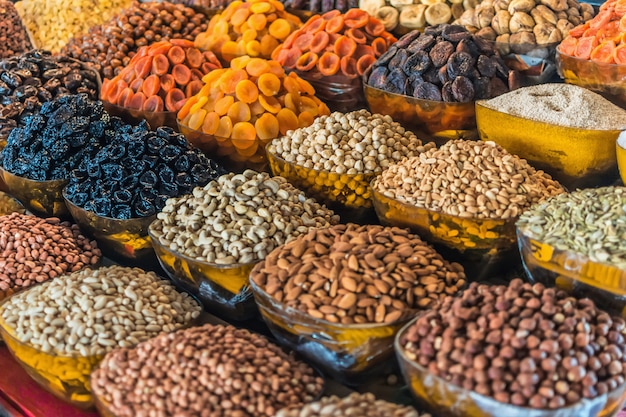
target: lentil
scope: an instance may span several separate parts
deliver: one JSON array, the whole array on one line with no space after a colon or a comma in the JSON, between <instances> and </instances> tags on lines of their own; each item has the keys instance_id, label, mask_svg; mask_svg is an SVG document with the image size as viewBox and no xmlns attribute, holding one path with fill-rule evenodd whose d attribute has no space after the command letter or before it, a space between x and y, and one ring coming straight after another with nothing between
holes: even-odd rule
<instances>
[{"instance_id":1,"label":"lentil","mask_svg":"<svg viewBox=\"0 0 626 417\"><path fill-rule=\"evenodd\" d=\"M486 107L511 115L539 122L565 127L595 130L622 130L626 128L626 110L615 105L600 95L589 90L575 85L567 84L542 84L522 88L492 99L480 103Z\"/></svg>"},{"instance_id":2,"label":"lentil","mask_svg":"<svg viewBox=\"0 0 626 417\"><path fill-rule=\"evenodd\" d=\"M447 262L431 247L405 229L377 226L363 226L349 224L311 231L274 250L251 271L251 280L272 298L288 307L327 321L346 324L379 323L393 323L418 309L430 308L447 295L454 295L465 286L465 276L461 265Z\"/></svg>"},{"instance_id":3,"label":"lentil","mask_svg":"<svg viewBox=\"0 0 626 417\"><path fill-rule=\"evenodd\" d=\"M338 217L325 207L306 197L281 177L270 178L269 174L247 170L240 174L226 174L202 187L196 187L191 195L170 199L150 227L151 233L165 246L197 260L225 265L240 263L249 263L263 259L275 248L302 234L306 233L312 228L322 228L338 223Z\"/></svg>"},{"instance_id":4,"label":"lentil","mask_svg":"<svg viewBox=\"0 0 626 417\"><path fill-rule=\"evenodd\" d=\"M22 53L32 49L30 37L13 3L7 0L0 0L0 59L8 58L14 55Z\"/></svg>"},{"instance_id":5,"label":"lentil","mask_svg":"<svg viewBox=\"0 0 626 417\"><path fill-rule=\"evenodd\" d=\"M497 401L523 407L555 409L576 403L584 398L593 398L611 391L625 382L626 345L625 341L626 323L621 317L612 317L598 308L591 300L570 297L563 291L537 284L524 283L519 279L513 279L507 287L473 283L460 297L448 297L440 304L424 314L401 336L400 345L408 359L427 369L431 373L453 384L493 398Z\"/></svg>"},{"instance_id":6,"label":"lentil","mask_svg":"<svg viewBox=\"0 0 626 417\"><path fill-rule=\"evenodd\" d=\"M446 143L438 149L431 149L415 157L408 158L392 166L373 181L372 187L389 198L396 199L406 204L417 206L464 218L493 218L504 219L515 218L532 205L548 197L564 192L562 186L547 174L530 166L526 161L508 152L493 142L454 140Z\"/></svg>"},{"instance_id":7,"label":"lentil","mask_svg":"<svg viewBox=\"0 0 626 417\"><path fill-rule=\"evenodd\" d=\"M152 272L146 272L138 268L113 266L92 270L85 270L65 275L15 295L2 307L2 318L11 330L11 334L19 340L45 352L53 352L57 354L89 356L102 355L116 347L130 347L161 333L175 331L198 317L202 309L198 303L186 294L179 293L169 281L160 278Z\"/></svg>"},{"instance_id":8,"label":"lentil","mask_svg":"<svg viewBox=\"0 0 626 417\"><path fill-rule=\"evenodd\" d=\"M71 225L67 222L62 222L57 218L42 219L37 217L18 213L14 213L4 216L0 216L0 291L24 289L33 285L61 275L67 272L74 272L99 262L101 253L97 246L95 241L90 241L81 234L77 225Z\"/></svg>"},{"instance_id":9,"label":"lentil","mask_svg":"<svg viewBox=\"0 0 626 417\"><path fill-rule=\"evenodd\" d=\"M135 349L118 349L108 354L92 376L92 386L94 394L107 403L111 412L120 417L157 414L182 415L200 415L210 417L233 416L274 416L276 411L288 405L296 405L311 401L321 394L324 380L315 376L315 371L307 365L298 361L262 336L230 326L216 325L206 325L162 335L140 344Z\"/></svg>"}]
</instances>

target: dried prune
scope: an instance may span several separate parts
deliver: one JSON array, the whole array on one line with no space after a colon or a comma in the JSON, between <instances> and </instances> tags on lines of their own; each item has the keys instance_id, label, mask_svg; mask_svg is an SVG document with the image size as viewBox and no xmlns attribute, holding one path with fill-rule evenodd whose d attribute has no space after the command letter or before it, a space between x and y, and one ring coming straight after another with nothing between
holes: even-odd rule
<instances>
[{"instance_id":1,"label":"dried prune","mask_svg":"<svg viewBox=\"0 0 626 417\"><path fill-rule=\"evenodd\" d=\"M473 85L472 81L468 78L463 76L458 76L452 83L452 93L455 101L460 102L469 102L473 100L475 94Z\"/></svg>"},{"instance_id":2,"label":"dried prune","mask_svg":"<svg viewBox=\"0 0 626 417\"><path fill-rule=\"evenodd\" d=\"M379 66L386 65L394 56L398 50L397 43L396 41L396 43L389 47L390 48L379 57L374 65L374 67Z\"/></svg>"},{"instance_id":3,"label":"dried prune","mask_svg":"<svg viewBox=\"0 0 626 417\"><path fill-rule=\"evenodd\" d=\"M454 102L454 96L452 90L452 83L453 82L449 81L443 85L441 90L442 100L445 102Z\"/></svg>"},{"instance_id":4,"label":"dried prune","mask_svg":"<svg viewBox=\"0 0 626 417\"><path fill-rule=\"evenodd\" d=\"M415 40L419 38L420 38L421 34L417 29L406 34L399 39L398 40L392 47L395 47L401 49L405 49Z\"/></svg>"},{"instance_id":5,"label":"dried prune","mask_svg":"<svg viewBox=\"0 0 626 417\"><path fill-rule=\"evenodd\" d=\"M398 51L389 63L388 67L394 69L399 68L403 68L404 64L407 62L408 58L408 54L406 50L404 49L399 49Z\"/></svg>"},{"instance_id":6,"label":"dried prune","mask_svg":"<svg viewBox=\"0 0 626 417\"><path fill-rule=\"evenodd\" d=\"M417 98L427 100L437 101L441 101L442 98L439 87L431 83L425 82L416 87L413 94Z\"/></svg>"},{"instance_id":7,"label":"dried prune","mask_svg":"<svg viewBox=\"0 0 626 417\"><path fill-rule=\"evenodd\" d=\"M447 67L448 69L448 74L451 79L453 79L459 76L468 76L471 72L475 63L475 59L469 54L464 52L454 52L449 58Z\"/></svg>"},{"instance_id":8,"label":"dried prune","mask_svg":"<svg viewBox=\"0 0 626 417\"><path fill-rule=\"evenodd\" d=\"M490 78L495 76L496 72L496 61L492 58L485 55L480 55L477 60L477 68L481 75L481 76Z\"/></svg>"},{"instance_id":9,"label":"dried prune","mask_svg":"<svg viewBox=\"0 0 626 417\"><path fill-rule=\"evenodd\" d=\"M433 46L429 53L430 58L434 66L440 67L447 63L451 56L455 50L455 48L453 44L447 41L442 41Z\"/></svg>"},{"instance_id":10,"label":"dried prune","mask_svg":"<svg viewBox=\"0 0 626 417\"><path fill-rule=\"evenodd\" d=\"M414 53L418 51L425 51L430 49L434 45L436 41L435 37L428 35L423 35L414 40L410 45L406 48L409 53Z\"/></svg>"},{"instance_id":11,"label":"dried prune","mask_svg":"<svg viewBox=\"0 0 626 417\"><path fill-rule=\"evenodd\" d=\"M369 85L376 88L383 88L387 83L387 77L388 69L383 66L379 66L381 67L374 68L370 75L369 74L368 83Z\"/></svg>"},{"instance_id":12,"label":"dried prune","mask_svg":"<svg viewBox=\"0 0 626 417\"><path fill-rule=\"evenodd\" d=\"M446 82L450 81L447 70L447 64L445 64L445 65L438 69L438 77L441 85L445 84Z\"/></svg>"},{"instance_id":13,"label":"dried prune","mask_svg":"<svg viewBox=\"0 0 626 417\"><path fill-rule=\"evenodd\" d=\"M438 69L432 66L429 70L422 74L422 79L423 77L424 81L429 82L433 84L438 85L440 82L439 78Z\"/></svg>"},{"instance_id":14,"label":"dried prune","mask_svg":"<svg viewBox=\"0 0 626 417\"><path fill-rule=\"evenodd\" d=\"M441 31L441 35L443 39L456 43L471 37L471 33L462 26L456 25L445 25Z\"/></svg>"},{"instance_id":15,"label":"dried prune","mask_svg":"<svg viewBox=\"0 0 626 417\"><path fill-rule=\"evenodd\" d=\"M425 35L429 35L435 37L435 38L441 36L444 28L449 25L442 24L442 25L431 26L427 26L424 30L423 34Z\"/></svg>"},{"instance_id":16,"label":"dried prune","mask_svg":"<svg viewBox=\"0 0 626 417\"><path fill-rule=\"evenodd\" d=\"M474 94L476 100L482 99L486 99L491 97L490 92L490 78L486 77L479 77L473 81L474 87Z\"/></svg>"},{"instance_id":17,"label":"dried prune","mask_svg":"<svg viewBox=\"0 0 626 417\"><path fill-rule=\"evenodd\" d=\"M509 90L508 89L504 82L498 78L492 78L490 82L489 90L492 97L494 97L505 93Z\"/></svg>"},{"instance_id":18,"label":"dried prune","mask_svg":"<svg viewBox=\"0 0 626 417\"><path fill-rule=\"evenodd\" d=\"M416 73L421 74L427 70L431 65L431 61L427 52L423 51L417 51L417 52L409 56L405 64L402 68L407 75L407 76L411 76L411 74Z\"/></svg>"},{"instance_id":19,"label":"dried prune","mask_svg":"<svg viewBox=\"0 0 626 417\"><path fill-rule=\"evenodd\" d=\"M467 38L469 39L464 39L459 42L456 46L456 52L464 52L468 53L473 56L477 56L480 54L478 48L471 38Z\"/></svg>"},{"instance_id":20,"label":"dried prune","mask_svg":"<svg viewBox=\"0 0 626 417\"><path fill-rule=\"evenodd\" d=\"M401 69L397 68L392 70L389 74L387 78L386 90L398 94L405 94L409 83L407 77Z\"/></svg>"}]
</instances>

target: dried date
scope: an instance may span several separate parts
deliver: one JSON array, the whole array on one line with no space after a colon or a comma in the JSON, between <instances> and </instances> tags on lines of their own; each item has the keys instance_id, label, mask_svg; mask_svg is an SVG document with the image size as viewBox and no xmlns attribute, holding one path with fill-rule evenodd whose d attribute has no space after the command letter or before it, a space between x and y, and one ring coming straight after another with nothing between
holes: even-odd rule
<instances>
[{"instance_id":1,"label":"dried date","mask_svg":"<svg viewBox=\"0 0 626 417\"><path fill-rule=\"evenodd\" d=\"M453 79L459 76L468 76L473 68L476 60L469 54L465 52L455 52L449 57L448 64L448 74L452 80Z\"/></svg>"},{"instance_id":2,"label":"dried date","mask_svg":"<svg viewBox=\"0 0 626 417\"><path fill-rule=\"evenodd\" d=\"M474 99L475 93L472 81L468 78L463 76L457 76L452 83L451 88L454 99L454 101L459 102L469 102Z\"/></svg>"},{"instance_id":3,"label":"dried date","mask_svg":"<svg viewBox=\"0 0 626 417\"><path fill-rule=\"evenodd\" d=\"M423 51L417 51L417 52L409 56L403 68L406 74L409 76L413 73L421 74L428 70L431 65L431 61L427 52Z\"/></svg>"},{"instance_id":4,"label":"dried date","mask_svg":"<svg viewBox=\"0 0 626 417\"><path fill-rule=\"evenodd\" d=\"M394 69L399 69L403 68L408 59L408 52L404 49L399 49L390 61L388 67Z\"/></svg>"},{"instance_id":5,"label":"dried date","mask_svg":"<svg viewBox=\"0 0 626 417\"><path fill-rule=\"evenodd\" d=\"M430 49L436 42L435 36L427 35L423 35L414 40L407 48L407 51L411 53L415 53L419 51L425 51Z\"/></svg>"}]
</instances>

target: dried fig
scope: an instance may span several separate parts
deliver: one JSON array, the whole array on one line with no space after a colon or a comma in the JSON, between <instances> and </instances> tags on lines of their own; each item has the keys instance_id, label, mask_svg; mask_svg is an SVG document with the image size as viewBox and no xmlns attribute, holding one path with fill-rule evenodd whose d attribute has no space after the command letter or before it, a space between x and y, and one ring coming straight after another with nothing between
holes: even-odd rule
<instances>
[{"instance_id":1,"label":"dried fig","mask_svg":"<svg viewBox=\"0 0 626 417\"><path fill-rule=\"evenodd\" d=\"M399 17L399 24L404 27L411 29L422 28L426 26L425 11L428 6L421 4L412 4L402 8Z\"/></svg>"},{"instance_id":2,"label":"dried fig","mask_svg":"<svg viewBox=\"0 0 626 417\"><path fill-rule=\"evenodd\" d=\"M448 23L452 17L452 13L450 7L447 3L437 3L427 7L425 11L425 19L428 23L430 25L434 26L440 24Z\"/></svg>"},{"instance_id":3,"label":"dried fig","mask_svg":"<svg viewBox=\"0 0 626 417\"><path fill-rule=\"evenodd\" d=\"M567 4L567 0L539 0L541 4L545 5L551 9L556 12L564 11L568 9L569 5Z\"/></svg>"},{"instance_id":4,"label":"dried fig","mask_svg":"<svg viewBox=\"0 0 626 417\"><path fill-rule=\"evenodd\" d=\"M491 6L486 6L482 4L475 9L477 14L478 22L478 27L483 28L491 26L492 21L495 16L495 9Z\"/></svg>"},{"instance_id":5,"label":"dried fig","mask_svg":"<svg viewBox=\"0 0 626 417\"><path fill-rule=\"evenodd\" d=\"M484 27L474 34L484 39L489 39L487 40L495 41L497 34L493 28L491 27Z\"/></svg>"},{"instance_id":6,"label":"dried fig","mask_svg":"<svg viewBox=\"0 0 626 417\"><path fill-rule=\"evenodd\" d=\"M579 8L580 3L579 2L578 0L567 0L567 3L570 8L572 7Z\"/></svg>"},{"instance_id":7,"label":"dried fig","mask_svg":"<svg viewBox=\"0 0 626 417\"><path fill-rule=\"evenodd\" d=\"M535 22L532 17L528 14L523 12L515 12L512 16L509 25L510 32L513 34L520 32L532 32Z\"/></svg>"},{"instance_id":8,"label":"dried fig","mask_svg":"<svg viewBox=\"0 0 626 417\"><path fill-rule=\"evenodd\" d=\"M557 19L568 19L568 16L566 11L558 11L560 12L556 12Z\"/></svg>"},{"instance_id":9,"label":"dried fig","mask_svg":"<svg viewBox=\"0 0 626 417\"><path fill-rule=\"evenodd\" d=\"M474 9L470 9L465 11L455 24L458 24L462 26L469 27L469 26L478 27L478 19Z\"/></svg>"},{"instance_id":10,"label":"dried fig","mask_svg":"<svg viewBox=\"0 0 626 417\"><path fill-rule=\"evenodd\" d=\"M582 20L586 22L587 21L591 20L594 16L594 13L592 12L583 11L582 16Z\"/></svg>"},{"instance_id":11,"label":"dried fig","mask_svg":"<svg viewBox=\"0 0 626 417\"><path fill-rule=\"evenodd\" d=\"M510 52L510 48L509 44L510 38L510 34L505 34L500 35L496 38L496 42L499 44L498 47L502 55L508 55Z\"/></svg>"},{"instance_id":12,"label":"dried fig","mask_svg":"<svg viewBox=\"0 0 626 417\"><path fill-rule=\"evenodd\" d=\"M494 8L496 11L496 12L500 10L508 10L508 7L510 3L510 0L496 0L494 3Z\"/></svg>"},{"instance_id":13,"label":"dried fig","mask_svg":"<svg viewBox=\"0 0 626 417\"><path fill-rule=\"evenodd\" d=\"M460 3L453 3L451 7L451 11L452 13L453 19L458 19L461 17L465 10L462 4Z\"/></svg>"},{"instance_id":14,"label":"dried fig","mask_svg":"<svg viewBox=\"0 0 626 417\"><path fill-rule=\"evenodd\" d=\"M509 42L515 52L515 45L521 45L536 44L535 35L531 32L519 32L511 35Z\"/></svg>"},{"instance_id":15,"label":"dried fig","mask_svg":"<svg viewBox=\"0 0 626 417\"><path fill-rule=\"evenodd\" d=\"M569 21L565 19L562 19L557 22L556 27L556 28L560 33L563 39L564 38L569 34L569 31L575 27L575 25Z\"/></svg>"},{"instance_id":16,"label":"dried fig","mask_svg":"<svg viewBox=\"0 0 626 417\"><path fill-rule=\"evenodd\" d=\"M534 33L537 44L545 44L550 43L549 40L551 35L553 31L559 32L554 25L546 23L538 23L533 29L533 33Z\"/></svg>"},{"instance_id":17,"label":"dried fig","mask_svg":"<svg viewBox=\"0 0 626 417\"><path fill-rule=\"evenodd\" d=\"M531 11L536 5L534 0L512 0L509 5L508 10L512 16L515 12L522 12L527 13Z\"/></svg>"},{"instance_id":18,"label":"dried fig","mask_svg":"<svg viewBox=\"0 0 626 417\"><path fill-rule=\"evenodd\" d=\"M580 16L580 12L578 8L576 7L571 7L566 11L568 15L568 17L570 17L574 16L579 17Z\"/></svg>"},{"instance_id":19,"label":"dried fig","mask_svg":"<svg viewBox=\"0 0 626 417\"><path fill-rule=\"evenodd\" d=\"M473 9L479 4L479 0L463 0L462 4L463 4L464 9L469 11L469 10Z\"/></svg>"},{"instance_id":20,"label":"dried fig","mask_svg":"<svg viewBox=\"0 0 626 417\"><path fill-rule=\"evenodd\" d=\"M570 16L568 19L570 23L571 23L575 26L577 26L583 23L583 18L579 16Z\"/></svg>"},{"instance_id":21,"label":"dried fig","mask_svg":"<svg viewBox=\"0 0 626 417\"><path fill-rule=\"evenodd\" d=\"M579 3L579 6L581 14L587 13L591 14L592 17L595 13L594 9L592 5L588 3Z\"/></svg>"},{"instance_id":22,"label":"dried fig","mask_svg":"<svg viewBox=\"0 0 626 417\"><path fill-rule=\"evenodd\" d=\"M552 24L555 26L558 20L555 13L547 7L543 5L538 5L535 9L531 10L531 15L537 24L543 22Z\"/></svg>"},{"instance_id":23,"label":"dried fig","mask_svg":"<svg viewBox=\"0 0 626 417\"><path fill-rule=\"evenodd\" d=\"M497 34L500 35L507 33L509 33L509 23L511 18L511 14L506 10L499 10L496 14L492 22L492 27Z\"/></svg>"}]
</instances>

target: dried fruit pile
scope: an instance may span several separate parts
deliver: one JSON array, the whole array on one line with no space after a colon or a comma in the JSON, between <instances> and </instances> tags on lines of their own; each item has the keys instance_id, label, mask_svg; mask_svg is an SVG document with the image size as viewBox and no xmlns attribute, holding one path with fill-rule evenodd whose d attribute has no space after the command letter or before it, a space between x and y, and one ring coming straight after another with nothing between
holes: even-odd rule
<instances>
[{"instance_id":1,"label":"dried fruit pile","mask_svg":"<svg viewBox=\"0 0 626 417\"><path fill-rule=\"evenodd\" d=\"M358 7L359 0L282 0L285 6L297 10L306 10L318 13L325 13L334 10L344 13L349 9Z\"/></svg>"},{"instance_id":2,"label":"dried fruit pile","mask_svg":"<svg viewBox=\"0 0 626 417\"><path fill-rule=\"evenodd\" d=\"M340 74L350 78L355 78L362 75L389 47L397 39L387 31L379 20L368 15L365 11L358 9L351 9L344 14L337 11L330 11L321 16L312 16L302 28L293 32L272 54L272 58L276 60L284 67L288 69L295 69L302 72L318 72L325 76Z\"/></svg>"},{"instance_id":3,"label":"dried fruit pile","mask_svg":"<svg viewBox=\"0 0 626 417\"><path fill-rule=\"evenodd\" d=\"M22 53L32 49L30 37L14 5L9 0L0 0L0 40L3 40L0 44L0 59L12 57L13 55Z\"/></svg>"},{"instance_id":4,"label":"dried fruit pile","mask_svg":"<svg viewBox=\"0 0 626 417\"><path fill-rule=\"evenodd\" d=\"M311 85L293 73L287 76L278 62L244 56L233 60L229 69L214 70L203 78L206 83L199 94L190 98L178 114L179 122L188 128L221 138L231 138L236 149L242 150L247 149L259 141L263 144L275 138L299 127L309 126L317 116L329 114L328 107L317 98Z\"/></svg>"},{"instance_id":5,"label":"dried fruit pile","mask_svg":"<svg viewBox=\"0 0 626 417\"><path fill-rule=\"evenodd\" d=\"M623 36L626 31L626 1L610 0L601 6L600 11L594 18L575 28L570 30L568 35L559 46L559 51L564 54L587 60L588 59L597 62L612 64L626 64L626 43L624 43Z\"/></svg>"},{"instance_id":6,"label":"dried fruit pile","mask_svg":"<svg viewBox=\"0 0 626 417\"><path fill-rule=\"evenodd\" d=\"M200 49L213 51L224 63L228 63L235 57L246 55L254 57L270 58L273 51L295 30L301 27L302 23L298 17L285 11L283 4L275 0L252 0L248 1L234 1L221 13L214 16L210 21L207 31L198 35L194 43Z\"/></svg>"},{"instance_id":7,"label":"dried fruit pile","mask_svg":"<svg viewBox=\"0 0 626 417\"><path fill-rule=\"evenodd\" d=\"M450 102L469 102L474 100L495 97L517 87L519 83L518 73L508 69L495 49L493 44L472 34L462 27L454 25L442 25L426 28L423 34L416 30L404 36L374 63L371 73L366 81L368 85L393 93L411 96L421 99Z\"/></svg>"},{"instance_id":8,"label":"dried fruit pile","mask_svg":"<svg viewBox=\"0 0 626 417\"><path fill-rule=\"evenodd\" d=\"M463 25L478 36L504 44L510 44L515 52L515 46L540 44L539 45L558 43L567 36L570 30L576 26L592 18L594 14L593 5L586 3L580 3L576 0L485 0L474 8L468 10L458 19L453 23Z\"/></svg>"},{"instance_id":9,"label":"dried fruit pile","mask_svg":"<svg viewBox=\"0 0 626 417\"><path fill-rule=\"evenodd\" d=\"M112 80L105 80L101 94L101 99L113 104L127 108L152 112L177 111L184 105L186 99L198 93L203 86L202 77L213 69L221 68L221 64L212 52L208 51L202 52L193 46L193 42L186 40L176 39L171 41L165 40L139 49L128 65Z\"/></svg>"}]
</instances>

